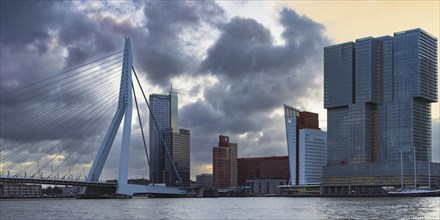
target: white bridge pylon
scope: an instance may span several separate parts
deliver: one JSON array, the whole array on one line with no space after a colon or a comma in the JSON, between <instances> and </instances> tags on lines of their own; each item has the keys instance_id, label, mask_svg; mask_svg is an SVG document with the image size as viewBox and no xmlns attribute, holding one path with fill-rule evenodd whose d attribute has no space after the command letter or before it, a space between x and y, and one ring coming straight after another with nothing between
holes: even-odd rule
<instances>
[{"instance_id":1,"label":"white bridge pylon","mask_svg":"<svg viewBox=\"0 0 440 220\"><path fill-rule=\"evenodd\" d=\"M111 148L123 117L124 119L124 125L123 130L119 165L118 180L116 194L131 196L136 193L170 194L177 195L186 193L185 191L175 187L154 186L128 184L128 176L129 158L131 133L132 111L132 103L133 99L132 86L132 65L133 63L131 49L131 42L129 38L125 38L125 43L123 60L121 78L118 107L116 112L101 144L100 148L89 173L87 177L87 181L98 181ZM82 193L86 193L85 189Z\"/></svg>"}]
</instances>

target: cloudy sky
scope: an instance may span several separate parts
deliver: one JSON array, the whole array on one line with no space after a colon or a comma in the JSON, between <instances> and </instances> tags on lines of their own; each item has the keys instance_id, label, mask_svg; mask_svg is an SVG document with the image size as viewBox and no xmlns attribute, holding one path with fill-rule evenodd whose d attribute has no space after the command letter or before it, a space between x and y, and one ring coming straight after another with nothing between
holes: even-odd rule
<instances>
[{"instance_id":1,"label":"cloudy sky","mask_svg":"<svg viewBox=\"0 0 440 220\"><path fill-rule=\"evenodd\" d=\"M131 37L135 70L139 73L146 93L167 93L171 84L179 93L179 127L191 129L191 175L211 172L212 147L216 146L219 134L227 135L239 145L238 157L275 156L287 155L282 106L286 103L302 110L319 113L321 129L326 130L326 112L323 108L323 47L364 37L390 35L398 31L420 27L439 38L439 1L409 2L388 1L384 2L277 1L147 1L78 1L70 2L48 1L1 1L1 76L0 89L3 94L87 62L123 50L124 37ZM148 173L138 122L133 120L133 142L130 166L130 177L147 177ZM117 173L120 136L118 134L103 173L104 179L115 178ZM440 161L439 140L440 126L439 105L433 104L433 153L435 161ZM13 138L15 142L30 142L22 130L2 133L2 141ZM10 110L19 105L18 101L8 101L3 104L2 122L12 117ZM94 138L79 156L91 154L99 147ZM47 135L42 134L29 139L36 143L47 140ZM56 139L56 133L51 132L51 140ZM144 122L144 128L148 132L148 123ZM72 139L82 139L76 133ZM49 150L53 151L60 146L55 145ZM44 158L44 151L39 151Z\"/></svg>"}]
</instances>

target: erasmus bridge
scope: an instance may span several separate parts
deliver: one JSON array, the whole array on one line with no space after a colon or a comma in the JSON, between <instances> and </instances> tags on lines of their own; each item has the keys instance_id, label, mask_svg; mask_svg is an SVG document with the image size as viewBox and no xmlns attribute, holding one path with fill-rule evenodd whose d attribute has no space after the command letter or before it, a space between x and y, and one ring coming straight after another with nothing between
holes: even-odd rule
<instances>
[{"instance_id":1,"label":"erasmus bridge","mask_svg":"<svg viewBox=\"0 0 440 220\"><path fill-rule=\"evenodd\" d=\"M0 183L33 183L53 185L82 186L81 195L92 195L113 194L131 196L135 194L182 195L186 192L163 136L161 134L166 154L170 160L179 182L180 187L166 187L162 184L151 183L147 185L130 184L128 180L130 156L131 142L133 101L135 105L139 129L134 129L142 132L142 142L146 157L146 164L150 165L150 161L142 125L142 116L136 96L136 91L141 93L152 117L152 125L159 128L133 65L130 39L126 38L124 50L101 58L8 92L1 95L0 166ZM110 151L113 145L120 145L119 166L117 177L117 182L103 182L99 180ZM121 126L123 135L118 135L118 131Z\"/></svg>"}]
</instances>

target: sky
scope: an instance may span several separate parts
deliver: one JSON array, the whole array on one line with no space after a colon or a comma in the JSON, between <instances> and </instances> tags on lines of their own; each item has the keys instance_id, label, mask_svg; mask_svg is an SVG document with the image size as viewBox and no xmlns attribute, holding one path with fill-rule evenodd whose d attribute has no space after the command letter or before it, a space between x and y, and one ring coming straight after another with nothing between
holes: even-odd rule
<instances>
[{"instance_id":1,"label":"sky","mask_svg":"<svg viewBox=\"0 0 440 220\"><path fill-rule=\"evenodd\" d=\"M238 143L238 157L281 156L288 155L283 118L283 104L288 104L301 110L319 113L320 127L326 131L326 112L323 106L323 47L369 36L377 37L408 29L421 28L438 38L439 34L440 7L438 1L244 1L85 1L62 2L53 1L1 1L1 12L0 91L4 94L67 69L110 54L123 49L124 37L131 37L134 63L146 93L167 93L171 84L179 94L179 126L191 130L191 176L212 172L212 147L217 145L219 134L228 135L231 141ZM147 177L148 173L138 122L133 120L130 178ZM103 179L114 179L117 173L120 135L118 133L103 172ZM433 131L433 160L440 162L440 116L438 104L432 104ZM1 136L2 141L13 138L16 143L45 142L45 138L37 139L22 135L23 131L3 132ZM79 156L93 154L100 145L94 142ZM3 110L19 105L15 100L2 105ZM49 157L49 152L39 151L39 158ZM7 121L9 116L2 112L2 121ZM60 146L54 145L49 151L56 151ZM56 132L51 134L51 139L56 140ZM148 132L148 123L144 123L144 130ZM59 130L70 128L61 124ZM70 137L82 140L86 137Z\"/></svg>"}]
</instances>

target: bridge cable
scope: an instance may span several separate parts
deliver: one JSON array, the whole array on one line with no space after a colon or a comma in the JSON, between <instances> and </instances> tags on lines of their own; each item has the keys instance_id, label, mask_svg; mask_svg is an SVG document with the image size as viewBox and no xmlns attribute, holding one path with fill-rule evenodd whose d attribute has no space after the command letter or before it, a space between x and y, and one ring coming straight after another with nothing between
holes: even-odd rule
<instances>
[{"instance_id":1,"label":"bridge cable","mask_svg":"<svg viewBox=\"0 0 440 220\"><path fill-rule=\"evenodd\" d=\"M141 118L140 113L138 106L137 98L136 97L136 93L134 87L132 82L131 84L133 92L133 94L135 101L137 113L140 126L142 137L144 147L148 163L148 165L151 169L149 155L147 149L145 138L144 132L143 131L143 127Z\"/></svg>"},{"instance_id":2,"label":"bridge cable","mask_svg":"<svg viewBox=\"0 0 440 220\"><path fill-rule=\"evenodd\" d=\"M88 138L84 138L80 143L76 144L76 146L72 152L66 157L64 159L52 173L58 170L60 167L72 154L76 153L77 150L85 146L81 144L90 139ZM89 124L96 124L95 128L102 127L102 124L106 124L104 123L99 123L101 124L96 123L95 121L99 121L100 119L106 115L107 114L102 114L101 116L97 117L94 121L94 122ZM67 149L68 146L72 145L72 142L69 142L69 143L65 145L65 147L62 152ZM87 132L89 127L90 129L90 125L88 128L86 128L82 134L86 133L85 132L86 130ZM111 111L111 108L108 108L109 110L105 112L109 112L110 109ZM93 119L92 117L90 120ZM34 160L33 164L35 162ZM115 99L114 97L113 99ZM92 137L94 137L93 135Z\"/></svg>"},{"instance_id":3,"label":"bridge cable","mask_svg":"<svg viewBox=\"0 0 440 220\"><path fill-rule=\"evenodd\" d=\"M78 80L73 83L69 83L69 86L65 87L63 87L63 93L65 93L69 91L68 89L70 89L74 86L78 85L79 86L83 86L83 89L86 85L90 85L96 81L100 84L103 82L99 81L98 81L96 77L93 78L93 80L89 80L85 77L91 77L92 75L90 74L82 77L85 79L89 82L83 83ZM60 95L64 95L62 94L58 94L54 96L46 96L39 100L34 97L30 96L26 98L32 98L32 103L37 103L48 102L53 101L60 98ZM19 118L24 121L27 121L19 116L24 115L28 117L29 117L33 116L28 113L34 113L38 108L31 108L26 111L20 112L22 113L14 116L15 118ZM37 93L33 95L35 96L39 95L42 96L47 95L44 91L45 88L50 90L54 88L48 87L46 87L38 92L40 92L40 94ZM107 68L117 63L113 64L102 69L100 70L108 69ZM43 108L46 106L40 104L39 108ZM13 123L15 120L10 119L14 125L16 123ZM99 74L101 75L97 77L101 77L105 74ZM97 71L93 71L92 73L96 72L101 71L99 70ZM112 72L116 69L112 69L114 70L110 70L110 72ZM18 106L22 105L24 104L18 104ZM18 100L18 97L14 98ZM29 92L33 92L35 91L31 91ZM77 88L72 88L75 89ZM7 125L2 125L5 126Z\"/></svg>"},{"instance_id":4,"label":"bridge cable","mask_svg":"<svg viewBox=\"0 0 440 220\"><path fill-rule=\"evenodd\" d=\"M125 51L119 51L119 52L106 56L90 62L76 67L66 71L60 73L55 75L41 80L27 85L18 89L11 91L3 95L8 95L12 93L14 93L21 90L34 85L45 81L56 77L67 73L80 68L96 62L104 59L118 54L123 52Z\"/></svg>"},{"instance_id":5,"label":"bridge cable","mask_svg":"<svg viewBox=\"0 0 440 220\"><path fill-rule=\"evenodd\" d=\"M96 102L89 99L97 98L96 94L104 92L101 88L105 85L102 84L90 89L86 96L82 95L73 95L78 93L72 93L74 99L70 99L68 104L64 101L58 104L51 104L45 109L40 110L36 108L34 113L29 113L30 118L25 120L26 117L22 117L23 119L17 119L15 120L11 119L7 119L13 121L16 125L7 126L2 124L3 129L11 131L17 130L21 130L19 126L26 126L26 128L31 129L33 128L38 129L37 127L43 128L47 129L59 124L60 119L67 120L72 114L68 112L76 113L72 115L76 115L80 113L78 110L83 109L92 102ZM3 152L14 148L22 144L12 140L15 137L11 137L13 138L4 142L0 146L0 150ZM6 132L1 136L8 137L8 132ZM38 137L43 133L35 132ZM116 80L108 80L109 84L110 83ZM76 104L70 107L70 103L74 103ZM62 110L67 109L67 112ZM32 136L35 138L35 135Z\"/></svg>"},{"instance_id":6,"label":"bridge cable","mask_svg":"<svg viewBox=\"0 0 440 220\"><path fill-rule=\"evenodd\" d=\"M31 152L30 152L19 160L19 163L12 164L12 165L8 167L9 170L14 168L18 165L25 161L25 160L31 156L33 156L33 152L34 153L38 150L42 150L42 146L44 146L44 144L42 145L39 146L41 147L36 148ZM66 139L63 139L54 145L57 146L61 144L59 143L62 143L66 141ZM39 169L43 169L51 162L47 162L44 166ZM76 129L78 129L84 126L87 122L86 120L86 122L81 125ZM80 134L82 135L88 130L82 130L84 131ZM68 136L71 132L67 134L66 133L65 138L69 137ZM92 118L88 120L89 121L94 118L92 116ZM66 144L66 147L70 145L68 144ZM90 108L89 111L90 113ZM75 129L70 129L73 130ZM53 157L52 160L54 159ZM92 110L93 112L93 109Z\"/></svg>"},{"instance_id":7,"label":"bridge cable","mask_svg":"<svg viewBox=\"0 0 440 220\"><path fill-rule=\"evenodd\" d=\"M34 148L34 150L21 159L20 160L21 162L28 158L28 157L32 155L32 153L36 152L38 150L42 149L41 147L45 145L44 143L37 148ZM94 108L88 108L86 112L85 113L86 116L87 114L95 109L99 109L99 105L95 105L97 106ZM19 154L12 154L12 155L6 158L5 159L9 160ZM59 144L65 141L65 139L60 141L56 144ZM75 114L73 115L76 115L80 114L80 111L76 111L78 112ZM103 94L102 97L109 97L105 94ZM64 134L64 138L66 138L68 137L67 133L65 136ZM72 130L75 128L70 129ZM12 168L10 167L9 167L7 168ZM74 110L76 110L75 108Z\"/></svg>"},{"instance_id":8,"label":"bridge cable","mask_svg":"<svg viewBox=\"0 0 440 220\"><path fill-rule=\"evenodd\" d=\"M81 114L80 109L84 107L78 103L90 103L90 101L84 98L89 98L87 97L93 98L93 94L90 94L85 97L80 98L84 101L78 100L81 102L77 102L75 106L76 107L71 108L66 112L61 112L65 115L64 118L66 120L70 118L75 118L73 117L66 117L69 116L75 116ZM46 129L54 127L54 125L57 125L57 121L60 119L64 119L56 116L60 114L60 113L56 113L49 116L52 118L56 118L45 127ZM42 117L42 116L32 121L28 121L25 123L29 125L36 124L42 124L41 121L47 120L46 117ZM97 87L92 91L96 90L107 91L112 91L117 86L108 87L111 89L107 89L101 90L102 85ZM3 147L2 146L2 150L8 150L17 146L17 144L5 148ZM105 97L108 95L104 93L101 97ZM115 79L110 81L116 81L117 77ZM10 155L9 157L3 159L10 159ZM32 143L27 144L32 146ZM75 114L71 114L68 112L71 112ZM18 151L21 149L19 148L16 150ZM20 125L20 122L16 124ZM49 113L50 115L50 111L48 111ZM42 135L37 135L40 136Z\"/></svg>"},{"instance_id":9,"label":"bridge cable","mask_svg":"<svg viewBox=\"0 0 440 220\"><path fill-rule=\"evenodd\" d=\"M76 152L80 146L84 146L82 144L88 139L83 139L83 141L80 141L82 142L78 144L72 153L68 154L68 155L50 174L49 176L53 175L61 166L65 162L66 162L68 158ZM113 112L114 110L115 109L108 108L108 111L105 112ZM102 118L105 114L104 114L97 118L97 120L98 120ZM66 146L60 153L64 151L64 150L68 148ZM86 128L87 131L91 126L91 125ZM104 127L99 125L95 127ZM93 124L95 123L90 123Z\"/></svg>"},{"instance_id":10,"label":"bridge cable","mask_svg":"<svg viewBox=\"0 0 440 220\"><path fill-rule=\"evenodd\" d=\"M94 93L90 93L86 96L80 97L80 99L76 96L73 100L69 100L70 102L75 102L75 107L70 108L67 112L59 111L53 113L53 110L63 110L64 105L55 105L49 108L44 109L45 113L38 115L39 117L32 116L33 118L24 122L20 123L20 121L15 121L16 126L11 126L7 128L10 130L17 126L22 126L24 123L26 126L33 125L41 125L45 123L49 117L54 119L45 125L45 129L54 127L57 123L61 115L65 115L64 119L67 119L66 115L71 115L69 116L77 115L82 112L76 110L84 109L83 103L88 105L91 101L84 98L93 98ZM19 143L13 144L8 146L8 142L0 144L0 148L3 152L16 147L21 144ZM101 91L103 93L107 91L111 91L116 88L107 87L111 89L100 89L105 86L102 84L98 86L96 86L89 92ZM114 82L119 78L114 78L106 82ZM69 112L72 112L76 114L70 114ZM36 134L39 138L41 135ZM69 117L67 118L73 118ZM32 145L32 143L29 144ZM80 101L76 102L75 101Z\"/></svg>"},{"instance_id":11,"label":"bridge cable","mask_svg":"<svg viewBox=\"0 0 440 220\"><path fill-rule=\"evenodd\" d=\"M90 125L88 127L87 125L87 129L86 127L81 134L82 135L86 133L86 131L95 123L90 123L91 120L97 116L99 112L97 113L91 118L86 121L82 124L81 125L79 128L80 128L88 124ZM58 154L46 163L42 168L43 169L52 161L57 157L63 152L64 152L65 148L66 150L68 146L69 146L71 145L67 145L59 152L58 153ZM109 111L108 109L106 112ZM111 110L110 107L109 109Z\"/></svg>"},{"instance_id":12,"label":"bridge cable","mask_svg":"<svg viewBox=\"0 0 440 220\"><path fill-rule=\"evenodd\" d=\"M79 115L83 112L77 111L80 109L78 109L80 105L76 105L78 106L75 108L70 109L67 113L71 112L75 112L75 114L70 114L71 117L64 117L65 120L69 120L70 119L75 118L75 116ZM24 147L18 147L14 152L2 160L9 160L20 154L15 154L19 151L22 151L22 149L20 149ZM57 120L53 120L48 126L50 127L46 127L46 130L50 130L59 124L56 124ZM34 144L30 143L26 145L21 145L24 146L27 148L32 146ZM40 146L39 148L35 148L34 152L41 148ZM100 97L106 97L107 95L106 96L105 94ZM91 108L89 108L87 112L90 112ZM36 136L41 137L42 137L42 134ZM45 144L43 143L41 146L42 146ZM28 156L31 156L29 153ZM67 114L65 115L70 115L68 114ZM33 124L31 123L30 123L28 124Z\"/></svg>"},{"instance_id":13,"label":"bridge cable","mask_svg":"<svg viewBox=\"0 0 440 220\"><path fill-rule=\"evenodd\" d=\"M87 64L85 64L70 70L57 75L39 81L26 86L8 93L6 94L8 95L22 91L27 88L35 87L35 86L40 87L42 83L51 79L53 79L61 75L72 71L81 67L83 67L93 63L97 61L94 61ZM79 99L81 103L86 102L88 101L87 97L91 97L95 94L91 93L87 96L84 96ZM92 84L93 80L91 81L87 81L87 82L91 87L95 88L89 92L96 90L102 86L104 84L99 84L98 88L94 86L95 83ZM103 63L97 65L91 68L86 69L74 74L75 75L89 70L93 68L112 61L113 60L110 60ZM28 123L31 122L36 122L44 120L44 118L42 117L34 117L38 119L37 120L27 121ZM40 99L40 101L47 100L53 100L57 98L59 98L59 96L55 96L55 98L48 98L44 97L43 99ZM36 89L35 88L27 91L26 90L24 94L19 94L22 96L26 95L28 93L35 91ZM67 79L72 77L72 75L71 75L69 76L68 76L63 79L58 79L54 82L58 82L62 80L66 81ZM28 154L28 155L20 159L20 161L25 161L28 157L32 155L33 154ZM78 107L78 105L73 108L69 108L71 112L75 112ZM74 118L73 115L78 115L76 114L70 114L69 112L68 116L70 115L71 117L62 117L66 119L69 118ZM74 84L70 83L68 87L66 88L68 88L72 91L74 91L69 88L74 88ZM4 146L5 143L3 141L0 136L1 143L0 146ZM88 74L90 75L83 76L82 79L86 80L86 77L90 77L92 75ZM0 157L3 152L5 151L1 148L3 148L4 147L0 148ZM53 110L57 108L57 106L53 106L49 109ZM105 57L97 60L102 60L106 58L111 57L112 55ZM33 108L32 112L39 111L38 107L37 109ZM45 115L52 114L49 116L56 116L51 112ZM43 145L35 149L34 152L40 149ZM60 143L65 141L66 140L62 140L55 145L57 145ZM51 161L59 156L59 153L57 156L53 157ZM11 155L15 156L18 155L16 152ZM51 162L49 161L46 165L41 168L44 169L47 164ZM112 64L104 68L106 68L111 66L114 64ZM32 162L30 165L25 167L27 167L32 166ZM4 157L2 162L6 161ZM15 166L11 167L11 166L7 168L14 168ZM82 84L82 87L85 88L84 84ZM119 58L121 57L116 57L118 58L112 59L114 60ZM84 130L87 131L90 126L89 127ZM67 158L62 162L64 163L67 159ZM21 162L17 164L21 166ZM55 171L59 169L59 165ZM45 106L40 105L40 108ZM107 94L99 96L102 97ZM94 96L94 98L100 98L98 97ZM79 145L75 148L78 149ZM93 117L92 117L89 121L93 119ZM14 148L17 146L11 146ZM70 144L65 147L65 148L70 145ZM95 72L99 72L97 71L92 71ZM65 150L63 149L62 153ZM98 78L94 78L95 80ZM7 159L11 159L13 158L9 158ZM78 80L77 83L75 84L78 84ZM53 121L52 123L49 124L53 124ZM82 127L83 125L79 126ZM75 150L74 152L71 153L75 153ZM51 176L53 173L52 171Z\"/></svg>"}]
</instances>

